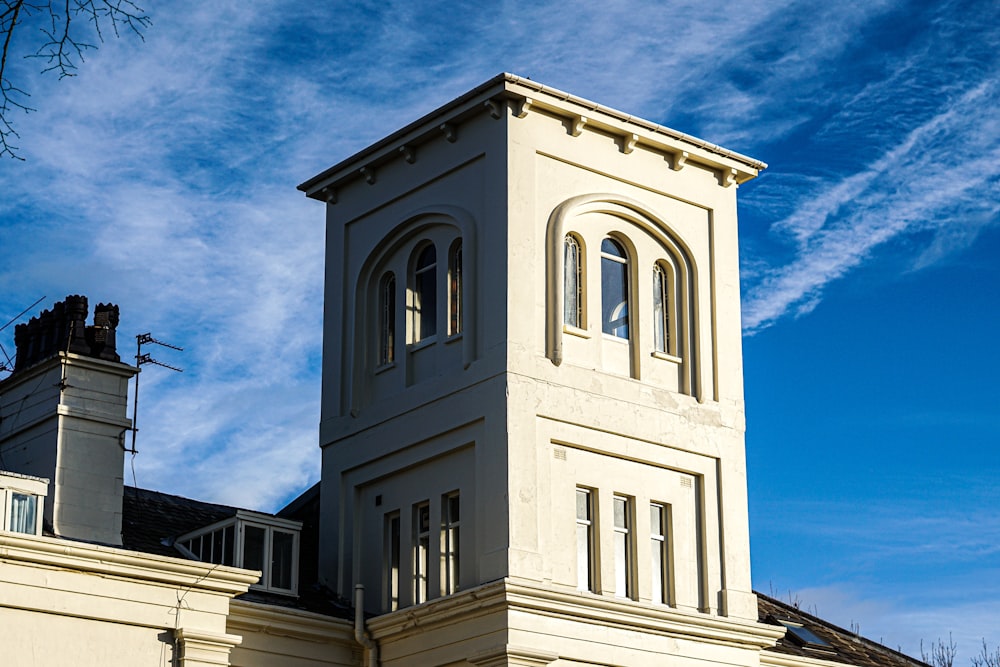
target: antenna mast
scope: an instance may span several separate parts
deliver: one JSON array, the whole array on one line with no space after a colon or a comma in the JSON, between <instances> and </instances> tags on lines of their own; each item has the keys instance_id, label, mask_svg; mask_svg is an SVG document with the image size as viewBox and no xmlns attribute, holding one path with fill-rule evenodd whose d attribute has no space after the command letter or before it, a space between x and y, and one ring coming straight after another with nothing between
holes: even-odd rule
<instances>
[{"instance_id":1,"label":"antenna mast","mask_svg":"<svg viewBox=\"0 0 1000 667\"><path fill-rule=\"evenodd\" d=\"M183 369L153 359L149 353L142 354L142 345L147 344L155 344L182 352L183 348L152 338L151 332L136 335L137 345L136 364L140 371L135 377L135 386L132 422L132 442L130 451L134 456L137 452L136 446L137 426L137 415L139 384L139 378L141 374L141 366L145 364L152 364L163 367L176 372L183 372Z\"/></svg>"}]
</instances>

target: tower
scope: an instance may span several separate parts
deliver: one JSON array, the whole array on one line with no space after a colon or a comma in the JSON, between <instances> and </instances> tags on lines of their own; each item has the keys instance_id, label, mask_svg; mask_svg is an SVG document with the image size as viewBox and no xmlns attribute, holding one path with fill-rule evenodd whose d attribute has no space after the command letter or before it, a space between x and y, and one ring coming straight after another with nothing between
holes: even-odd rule
<instances>
[{"instance_id":1,"label":"tower","mask_svg":"<svg viewBox=\"0 0 1000 667\"><path fill-rule=\"evenodd\" d=\"M745 469L736 205L736 189L766 165L712 144L509 74L500 75L299 186L308 196L326 202L327 261L320 444L323 450L320 573L326 583L345 596L359 583L383 665L758 664L760 648L772 645L781 632L757 623L756 597L751 593Z\"/></svg>"}]
</instances>

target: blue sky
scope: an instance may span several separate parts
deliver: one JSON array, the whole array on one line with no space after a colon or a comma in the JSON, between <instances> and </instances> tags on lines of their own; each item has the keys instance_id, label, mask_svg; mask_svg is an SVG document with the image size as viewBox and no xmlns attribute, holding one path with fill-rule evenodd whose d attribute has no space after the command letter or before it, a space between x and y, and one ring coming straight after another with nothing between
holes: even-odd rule
<instances>
[{"instance_id":1,"label":"blue sky","mask_svg":"<svg viewBox=\"0 0 1000 667\"><path fill-rule=\"evenodd\" d=\"M132 335L147 331L186 350L149 349L156 358L185 368L183 375L153 368L143 374L135 480L140 486L262 509L274 509L317 479L323 210L294 190L297 183L501 71L510 71L765 160L771 168L740 190L751 529L755 585L845 626L858 622L863 634L918 654L918 642L953 633L966 660L984 635L995 645L1000 611L1000 350L994 341L1000 318L1000 7L986 0L927 3L877 0L832 3L566 2L198 2L182 0L146 5L154 21L143 42L131 37L106 42L70 80L37 75L38 62L11 62L36 112L14 117L23 162L0 159L0 319L4 322L45 294L45 306L75 292L122 306L121 349L131 355ZM0 338L12 353L10 328Z\"/></svg>"}]
</instances>

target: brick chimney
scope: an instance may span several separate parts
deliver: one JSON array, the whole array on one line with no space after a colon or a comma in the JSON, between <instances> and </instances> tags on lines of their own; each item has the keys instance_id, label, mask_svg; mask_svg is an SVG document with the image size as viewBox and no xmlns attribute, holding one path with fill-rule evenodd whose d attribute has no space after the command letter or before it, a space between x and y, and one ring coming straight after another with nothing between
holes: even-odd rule
<instances>
[{"instance_id":1,"label":"brick chimney","mask_svg":"<svg viewBox=\"0 0 1000 667\"><path fill-rule=\"evenodd\" d=\"M116 351L115 333L119 318L117 305L99 303L94 310L94 324L87 326L88 304L85 296L72 295L15 329L16 361L13 373L0 382L0 469L49 479L49 491L44 503L45 528L62 537L119 546L121 537L125 434L132 424L127 415L128 382L139 370L122 362Z\"/></svg>"}]
</instances>

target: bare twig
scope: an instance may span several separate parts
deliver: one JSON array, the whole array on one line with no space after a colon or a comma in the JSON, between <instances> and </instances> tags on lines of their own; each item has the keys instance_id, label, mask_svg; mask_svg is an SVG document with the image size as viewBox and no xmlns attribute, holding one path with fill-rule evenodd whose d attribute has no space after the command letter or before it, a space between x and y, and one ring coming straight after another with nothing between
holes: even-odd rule
<instances>
[{"instance_id":1,"label":"bare twig","mask_svg":"<svg viewBox=\"0 0 1000 667\"><path fill-rule=\"evenodd\" d=\"M9 77L8 58L18 54L23 58L39 58L45 63L40 73L56 71L59 79L76 75L79 61L83 63L85 51L98 48L98 44L104 42L104 33L109 30L116 38L129 31L144 40L143 31L151 25L151 18L131 0L6 0L0 0L0 34L2 34L3 50L0 56L0 155L22 160L11 141L19 137L10 118L11 113L18 110L28 113L34 110L24 102L30 93L12 83Z\"/></svg>"}]
</instances>

